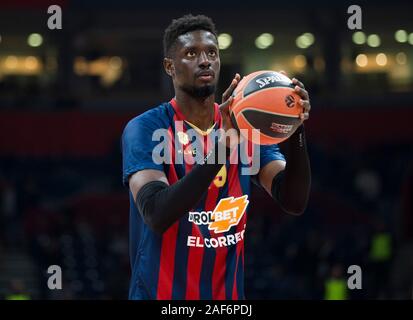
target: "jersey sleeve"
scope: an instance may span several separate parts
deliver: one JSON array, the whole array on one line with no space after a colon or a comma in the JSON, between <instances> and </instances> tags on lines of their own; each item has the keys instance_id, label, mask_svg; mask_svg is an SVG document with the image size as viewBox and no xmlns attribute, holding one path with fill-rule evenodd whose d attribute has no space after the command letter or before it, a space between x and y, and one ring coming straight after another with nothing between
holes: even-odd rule
<instances>
[{"instance_id":1,"label":"jersey sleeve","mask_svg":"<svg viewBox=\"0 0 413 320\"><path fill-rule=\"evenodd\" d=\"M276 143L272 145L261 145L260 148L260 168L262 168L270 162L274 160L278 160L285 161L285 157L284 156L281 152L279 147Z\"/></svg>"},{"instance_id":2,"label":"jersey sleeve","mask_svg":"<svg viewBox=\"0 0 413 320\"><path fill-rule=\"evenodd\" d=\"M276 144L272 145L261 145L257 147L259 147L260 155L260 168L262 168L270 162L274 160L278 160L285 161L285 157L284 156L281 152L279 146ZM257 186L262 189L263 189L260 183L259 184L258 174L256 175L251 176L251 181Z\"/></svg>"},{"instance_id":3,"label":"jersey sleeve","mask_svg":"<svg viewBox=\"0 0 413 320\"><path fill-rule=\"evenodd\" d=\"M161 125L155 121L157 119L151 119L148 117L142 117L140 116L130 121L125 128L122 137L122 151L123 171L122 180L124 185L127 186L130 175L134 174L136 172L146 169L153 169L163 171L163 165L155 162L152 156L152 153L154 149L159 142L152 139L153 132L157 129L160 129Z\"/></svg>"}]
</instances>

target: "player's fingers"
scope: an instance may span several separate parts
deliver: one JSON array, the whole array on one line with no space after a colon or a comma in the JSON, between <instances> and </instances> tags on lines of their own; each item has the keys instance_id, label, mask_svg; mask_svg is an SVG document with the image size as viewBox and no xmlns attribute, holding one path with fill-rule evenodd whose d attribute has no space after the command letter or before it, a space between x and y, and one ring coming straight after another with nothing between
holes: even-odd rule
<instances>
[{"instance_id":1,"label":"player's fingers","mask_svg":"<svg viewBox=\"0 0 413 320\"><path fill-rule=\"evenodd\" d=\"M309 112L311 110L311 106L309 101L307 100L300 99L299 102L299 103L303 108L304 112Z\"/></svg>"},{"instance_id":2,"label":"player's fingers","mask_svg":"<svg viewBox=\"0 0 413 320\"><path fill-rule=\"evenodd\" d=\"M294 89L296 93L298 93L300 97L304 100L309 100L309 96L307 91L306 90L302 88L297 85L296 85Z\"/></svg>"},{"instance_id":3,"label":"player's fingers","mask_svg":"<svg viewBox=\"0 0 413 320\"><path fill-rule=\"evenodd\" d=\"M237 80L234 78L231 83L229 87L227 89L223 94L222 97L222 103L223 103L228 100L228 99L231 95L237 85Z\"/></svg>"},{"instance_id":4,"label":"player's fingers","mask_svg":"<svg viewBox=\"0 0 413 320\"><path fill-rule=\"evenodd\" d=\"M220 112L224 114L225 115L229 115L229 108L234 98L231 96L229 96L229 98L219 106Z\"/></svg>"},{"instance_id":5,"label":"player's fingers","mask_svg":"<svg viewBox=\"0 0 413 320\"><path fill-rule=\"evenodd\" d=\"M237 72L236 74L230 85L224 93L223 92L222 99L223 104L232 94L238 84L238 83L240 80L240 76Z\"/></svg>"},{"instance_id":6,"label":"player's fingers","mask_svg":"<svg viewBox=\"0 0 413 320\"><path fill-rule=\"evenodd\" d=\"M304 121L308 119L309 117L309 113L307 112L303 112L305 113L301 113L300 116L301 121Z\"/></svg>"},{"instance_id":7,"label":"player's fingers","mask_svg":"<svg viewBox=\"0 0 413 320\"><path fill-rule=\"evenodd\" d=\"M293 84L297 85L302 88L305 89L305 87L303 83L297 79L295 78L292 79Z\"/></svg>"}]
</instances>

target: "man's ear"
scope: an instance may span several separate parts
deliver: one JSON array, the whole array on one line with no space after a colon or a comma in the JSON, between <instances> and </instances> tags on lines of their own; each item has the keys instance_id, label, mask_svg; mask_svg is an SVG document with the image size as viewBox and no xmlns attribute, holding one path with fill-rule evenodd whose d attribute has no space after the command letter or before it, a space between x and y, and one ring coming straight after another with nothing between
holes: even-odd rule
<instances>
[{"instance_id":1,"label":"man's ear","mask_svg":"<svg viewBox=\"0 0 413 320\"><path fill-rule=\"evenodd\" d=\"M169 58L164 58L163 62L164 68L167 74L172 77L173 76L175 71L173 63L173 60Z\"/></svg>"}]
</instances>

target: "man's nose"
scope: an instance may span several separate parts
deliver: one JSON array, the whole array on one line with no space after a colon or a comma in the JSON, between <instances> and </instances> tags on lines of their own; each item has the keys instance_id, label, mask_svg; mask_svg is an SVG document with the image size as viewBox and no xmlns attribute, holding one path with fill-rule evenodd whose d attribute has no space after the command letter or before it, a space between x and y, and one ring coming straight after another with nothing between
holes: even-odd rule
<instances>
[{"instance_id":1,"label":"man's nose","mask_svg":"<svg viewBox=\"0 0 413 320\"><path fill-rule=\"evenodd\" d=\"M199 67L204 68L209 68L211 66L211 62L210 62L206 53L204 52L202 52L199 57Z\"/></svg>"}]
</instances>

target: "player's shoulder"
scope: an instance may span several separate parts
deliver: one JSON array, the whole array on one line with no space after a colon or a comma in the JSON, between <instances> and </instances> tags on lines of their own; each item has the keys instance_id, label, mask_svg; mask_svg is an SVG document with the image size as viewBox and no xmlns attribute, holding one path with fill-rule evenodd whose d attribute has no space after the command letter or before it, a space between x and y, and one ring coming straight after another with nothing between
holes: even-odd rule
<instances>
[{"instance_id":1,"label":"player's shoulder","mask_svg":"<svg viewBox=\"0 0 413 320\"><path fill-rule=\"evenodd\" d=\"M141 128L145 128L147 130L155 130L159 128L168 128L170 125L170 110L171 108L169 103L164 103L152 108L137 116L133 118L127 123L125 127L124 132Z\"/></svg>"}]
</instances>

